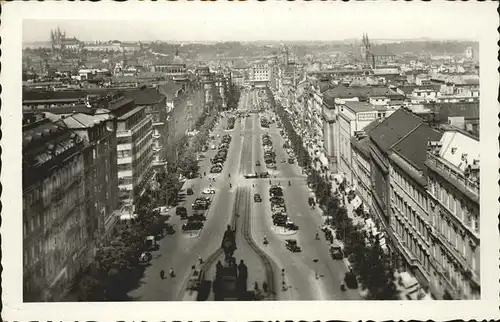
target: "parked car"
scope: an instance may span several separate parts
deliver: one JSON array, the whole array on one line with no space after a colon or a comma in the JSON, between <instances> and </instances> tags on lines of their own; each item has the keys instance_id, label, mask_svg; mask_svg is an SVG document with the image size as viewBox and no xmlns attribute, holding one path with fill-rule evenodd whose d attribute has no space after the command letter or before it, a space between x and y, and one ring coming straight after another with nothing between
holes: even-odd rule
<instances>
[{"instance_id":1,"label":"parked car","mask_svg":"<svg viewBox=\"0 0 500 322\"><path fill-rule=\"evenodd\" d=\"M298 230L298 226L292 221L291 222L290 220L285 223L285 228L286 228L290 230Z\"/></svg>"},{"instance_id":2,"label":"parked car","mask_svg":"<svg viewBox=\"0 0 500 322\"><path fill-rule=\"evenodd\" d=\"M351 289L355 289L359 287L358 286L357 278L354 272L350 271L345 274L344 281L347 287Z\"/></svg>"},{"instance_id":3,"label":"parked car","mask_svg":"<svg viewBox=\"0 0 500 322\"><path fill-rule=\"evenodd\" d=\"M294 158L289 158L288 161L289 164L294 164L295 160Z\"/></svg>"},{"instance_id":4,"label":"parked car","mask_svg":"<svg viewBox=\"0 0 500 322\"><path fill-rule=\"evenodd\" d=\"M271 197L270 200L271 204L276 205L284 205L285 203L284 199L282 197L278 197L274 196L275 197Z\"/></svg>"},{"instance_id":5,"label":"parked car","mask_svg":"<svg viewBox=\"0 0 500 322\"><path fill-rule=\"evenodd\" d=\"M340 246L336 246L332 245L330 247L330 253L333 259L341 260L344 258L344 254L341 247Z\"/></svg>"},{"instance_id":6,"label":"parked car","mask_svg":"<svg viewBox=\"0 0 500 322\"><path fill-rule=\"evenodd\" d=\"M182 229L183 231L196 230L200 230L203 226L203 222L199 221L190 221L192 222L188 222L182 225Z\"/></svg>"},{"instance_id":7,"label":"parked car","mask_svg":"<svg viewBox=\"0 0 500 322\"><path fill-rule=\"evenodd\" d=\"M210 173L220 173L222 171L221 167L217 166L216 167L212 167L210 170Z\"/></svg>"},{"instance_id":8,"label":"parked car","mask_svg":"<svg viewBox=\"0 0 500 322\"><path fill-rule=\"evenodd\" d=\"M183 214L183 213L185 214L187 213L187 209L186 208L181 206L182 207L177 207L176 210L176 215L180 215L179 216Z\"/></svg>"}]
</instances>

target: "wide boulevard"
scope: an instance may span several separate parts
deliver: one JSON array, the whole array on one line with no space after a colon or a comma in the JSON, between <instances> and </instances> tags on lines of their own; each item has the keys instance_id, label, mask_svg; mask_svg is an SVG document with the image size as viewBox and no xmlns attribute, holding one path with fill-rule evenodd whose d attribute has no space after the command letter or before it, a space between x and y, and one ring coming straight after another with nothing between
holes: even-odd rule
<instances>
[{"instance_id":1,"label":"wide boulevard","mask_svg":"<svg viewBox=\"0 0 500 322\"><path fill-rule=\"evenodd\" d=\"M254 282L261 284L267 279L262 261L243 236L243 229L249 230L251 238L268 256L272 264L276 289L276 300L357 300L361 298L357 290L340 291L340 285L347 270L344 261L332 259L329 254L329 245L320 232L323 219L318 208L312 209L308 204L308 197L313 195L307 185L306 177L296 163L288 163L289 156L283 146L284 140L274 122L267 128L261 128L260 118L265 116L268 120L276 116L270 110L237 118L233 130L227 130L227 115L222 115L213 132L215 139L210 142L209 149L200 163L201 178L187 180L183 188L193 187L194 195L188 195L179 206L184 206L191 213L191 205L204 189L211 186L216 190L210 207L206 214L207 219L202 231L189 233L181 231L182 221L175 213L175 207L170 212L170 222L176 226L177 233L164 237L160 242L160 250L153 252L153 258L137 288L129 292L129 296L138 301L193 300L185 289L193 265L198 265L198 257L205 259L221 246L221 240L227 225L231 223L234 217L250 216L250 222L244 227L245 220L238 220L235 228L237 248L234 255L238 263L243 259L248 268L248 287L253 288ZM269 197L270 179L272 184L282 185L288 217L300 228L296 231L289 231L273 225ZM215 156L217 148L224 134L230 134L232 138L222 172L217 174L210 174L211 159ZM270 135L276 155L276 170L266 169L262 139L264 132ZM263 97L259 98L257 90L242 92L238 109L242 111L252 111ZM295 239L303 251L293 253L285 247L285 239ZM242 175L267 171L271 174L271 178L245 179ZM163 269L167 272L172 267L177 275L161 281L159 272ZM257 193L262 197L262 202L254 202L253 196ZM213 266L207 273L207 277L212 278ZM263 242L264 236L270 241L266 246ZM318 232L321 236L319 240L315 239Z\"/></svg>"}]
</instances>

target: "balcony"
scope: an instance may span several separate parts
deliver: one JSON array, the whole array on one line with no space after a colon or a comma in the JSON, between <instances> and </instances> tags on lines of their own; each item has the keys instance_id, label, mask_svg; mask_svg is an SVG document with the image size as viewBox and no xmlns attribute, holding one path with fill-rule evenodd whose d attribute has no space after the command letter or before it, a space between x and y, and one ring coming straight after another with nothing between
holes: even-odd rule
<instances>
[{"instance_id":1,"label":"balcony","mask_svg":"<svg viewBox=\"0 0 500 322\"><path fill-rule=\"evenodd\" d=\"M453 166L449 164L445 161L431 153L428 153L426 163L430 168L463 192L466 195L474 201L479 203L479 180L473 180L458 172Z\"/></svg>"},{"instance_id":2,"label":"balcony","mask_svg":"<svg viewBox=\"0 0 500 322\"><path fill-rule=\"evenodd\" d=\"M152 136L155 140L156 139L160 138L162 136L158 133L154 132L153 131Z\"/></svg>"},{"instance_id":3,"label":"balcony","mask_svg":"<svg viewBox=\"0 0 500 322\"><path fill-rule=\"evenodd\" d=\"M160 145L153 145L152 149L154 150L152 151L159 152L162 148L162 146Z\"/></svg>"}]
</instances>

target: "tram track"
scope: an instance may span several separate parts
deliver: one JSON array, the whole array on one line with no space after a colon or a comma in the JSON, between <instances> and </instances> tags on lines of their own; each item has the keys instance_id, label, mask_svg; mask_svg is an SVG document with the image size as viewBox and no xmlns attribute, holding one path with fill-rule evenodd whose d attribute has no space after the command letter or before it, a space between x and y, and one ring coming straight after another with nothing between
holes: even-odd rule
<instances>
[{"instance_id":1,"label":"tram track","mask_svg":"<svg viewBox=\"0 0 500 322\"><path fill-rule=\"evenodd\" d=\"M244 194L245 199L244 201L245 205L245 209L243 217L243 226L242 233L245 240L250 247L257 255L261 261L264 267L266 279L266 284L267 282L269 292L271 295L271 299L275 299L276 295L276 291L274 273L273 263L271 258L265 253L255 241L251 234L251 223L250 219L251 207L251 192L248 187L245 187Z\"/></svg>"}]
</instances>

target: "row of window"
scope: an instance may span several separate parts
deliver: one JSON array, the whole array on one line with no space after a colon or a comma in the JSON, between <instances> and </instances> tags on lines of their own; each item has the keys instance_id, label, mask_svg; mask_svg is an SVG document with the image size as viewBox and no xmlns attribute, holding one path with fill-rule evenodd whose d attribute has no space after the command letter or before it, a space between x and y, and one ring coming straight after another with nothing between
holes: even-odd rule
<instances>
[{"instance_id":1,"label":"row of window","mask_svg":"<svg viewBox=\"0 0 500 322\"><path fill-rule=\"evenodd\" d=\"M23 193L23 209L28 209L32 207L33 203L37 202L42 196L44 204L48 204L52 193L55 189L66 186L73 181L83 168L83 159L79 156L61 167L55 172L52 174L51 178L47 178L43 181L41 186L35 187L31 190L27 191Z\"/></svg>"},{"instance_id":2,"label":"row of window","mask_svg":"<svg viewBox=\"0 0 500 322\"><path fill-rule=\"evenodd\" d=\"M425 221L416 211L416 210L405 202L403 198L396 193L393 188L392 193L392 199L400 213L406 218L414 229L419 232L423 239L428 243L430 242L430 237L426 228Z\"/></svg>"},{"instance_id":3,"label":"row of window","mask_svg":"<svg viewBox=\"0 0 500 322\"><path fill-rule=\"evenodd\" d=\"M396 233L400 236L408 249L418 258L420 262L427 271L430 271L430 265L429 256L422 245L421 245L413 238L414 236L413 232L406 227L403 222L399 220L393 221L395 225L395 229ZM398 220L400 218L395 216Z\"/></svg>"},{"instance_id":4,"label":"row of window","mask_svg":"<svg viewBox=\"0 0 500 322\"><path fill-rule=\"evenodd\" d=\"M442 268L445 276L455 289L460 288L463 295L469 297L471 293L471 288L467 279L452 263L452 261L444 249L440 248L437 244L433 244L431 248L432 250L432 257ZM393 223L396 232L402 239L405 243L408 249L419 259L426 271L430 273L433 269L430 262L430 257L423 247L416 242L411 231L406 227L402 221L394 220ZM435 285L438 286L438 279L432 279ZM475 267L475 259L473 264Z\"/></svg>"},{"instance_id":5,"label":"row of window","mask_svg":"<svg viewBox=\"0 0 500 322\"><path fill-rule=\"evenodd\" d=\"M438 182L429 177L429 193L433 196L440 201L442 207L443 207L453 214L460 221L467 227L473 231L479 234L479 219L477 214L473 211L467 207L467 203L455 196L451 190L448 190Z\"/></svg>"},{"instance_id":6,"label":"row of window","mask_svg":"<svg viewBox=\"0 0 500 322\"><path fill-rule=\"evenodd\" d=\"M61 264L66 261L65 255L70 254L82 246L85 239L86 232L84 223L85 217L85 213L82 207L78 207L73 213L60 227L55 227L51 234L46 238L39 238L38 240L31 242L29 247L24 249L23 258L25 267L31 267L42 259L46 267L46 276L52 276L55 270L60 269L60 265L50 265L52 261ZM51 215L49 210L43 218Z\"/></svg>"},{"instance_id":7,"label":"row of window","mask_svg":"<svg viewBox=\"0 0 500 322\"><path fill-rule=\"evenodd\" d=\"M415 185L403 175L402 175L392 167L391 171L395 182L419 205L428 213L428 206L426 194L425 192L421 192L419 189L415 188Z\"/></svg>"},{"instance_id":8,"label":"row of window","mask_svg":"<svg viewBox=\"0 0 500 322\"><path fill-rule=\"evenodd\" d=\"M76 204L80 203L83 199L84 193L82 184L81 186L76 186L72 189L65 192L61 200L52 204L45 216L41 213L35 213L30 216L30 218L24 218L23 229L23 236L25 237L32 232L43 226L47 226L49 225L58 218L65 216Z\"/></svg>"}]
</instances>

